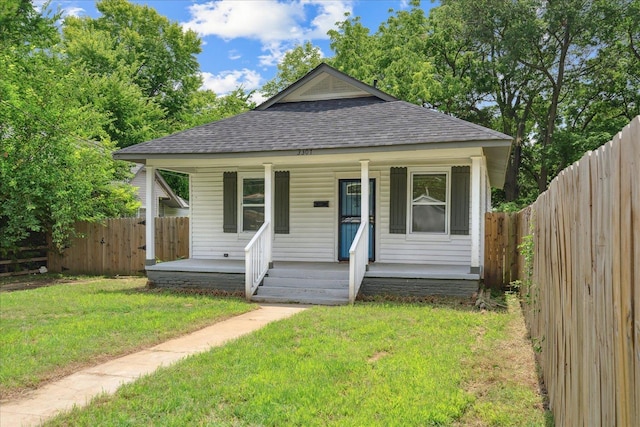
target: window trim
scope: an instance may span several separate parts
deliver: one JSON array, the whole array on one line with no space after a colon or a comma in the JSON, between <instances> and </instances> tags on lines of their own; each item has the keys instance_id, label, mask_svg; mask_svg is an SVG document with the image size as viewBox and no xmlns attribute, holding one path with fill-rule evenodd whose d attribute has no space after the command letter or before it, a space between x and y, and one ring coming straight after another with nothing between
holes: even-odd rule
<instances>
[{"instance_id":1,"label":"window trim","mask_svg":"<svg viewBox=\"0 0 640 427\"><path fill-rule=\"evenodd\" d=\"M412 168L408 170L407 177L407 236L439 236L450 237L451 195L451 167L444 168L440 167L438 168ZM413 179L414 175L441 175L445 174L446 184L446 200L444 204L445 208L445 228L444 232L431 232L413 231ZM427 205L441 206L441 204L424 204Z\"/></svg>"},{"instance_id":2,"label":"window trim","mask_svg":"<svg viewBox=\"0 0 640 427\"><path fill-rule=\"evenodd\" d=\"M255 234L258 230L244 230L244 196L244 181L248 179L259 179L263 180L263 186L264 184L264 174L256 173L238 173L238 186L237 190L238 210L238 234L247 236ZM261 204L249 205L247 206L260 206L265 207L265 203Z\"/></svg>"}]
</instances>

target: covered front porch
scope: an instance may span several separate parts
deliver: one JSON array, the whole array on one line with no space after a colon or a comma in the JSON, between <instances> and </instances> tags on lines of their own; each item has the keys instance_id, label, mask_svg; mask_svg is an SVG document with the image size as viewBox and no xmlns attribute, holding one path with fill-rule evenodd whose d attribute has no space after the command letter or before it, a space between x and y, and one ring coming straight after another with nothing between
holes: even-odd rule
<instances>
[{"instance_id":1,"label":"covered front porch","mask_svg":"<svg viewBox=\"0 0 640 427\"><path fill-rule=\"evenodd\" d=\"M370 159L342 159L341 172L327 172L330 158L317 163L284 166L291 188L284 199L276 196L277 177L272 163L262 163L261 172L230 173L225 169L204 168L193 172L194 191L205 195L194 202L191 241L193 259L157 264L152 250L147 251L147 270L150 281L157 286L204 288L241 293L251 300L281 302L289 301L331 304L353 303L358 295L393 294L403 296L446 295L470 296L477 288L480 275L481 198L483 157L473 155L470 159L470 201L466 209L470 218L465 220L470 232L463 236L447 232L435 236L392 232L389 206L398 202L388 194L396 191L391 174L392 164L406 164L406 157L387 163L378 158L372 170ZM243 179L263 182L263 190L255 192L264 203L250 209L242 185ZM343 201L352 197L358 210L347 219L352 231L347 241L340 239L341 228L346 221L341 217ZM284 211L291 216L291 230L287 227L286 234L278 234L278 208L283 199L290 208ZM255 228L242 229L248 212L258 213ZM152 227L147 227L147 240L153 239ZM437 173L452 179L449 169ZM226 218L237 219L227 230ZM405 166L403 180L412 179ZM229 203L226 196L235 194L233 202ZM344 181L355 182L342 189ZM405 222L406 209L399 217ZM400 191L408 191L406 183ZM370 181L371 186L359 184ZM233 174L233 181L226 181Z\"/></svg>"},{"instance_id":2,"label":"covered front porch","mask_svg":"<svg viewBox=\"0 0 640 427\"><path fill-rule=\"evenodd\" d=\"M260 284L252 294L247 296L248 300L263 302L293 302L319 304L345 304L349 302L349 262L300 262L278 261L269 268ZM368 296L390 294L400 296L416 296L439 295L469 297L477 290L480 277L478 273L469 273L469 265L440 265L381 263L369 263L357 295ZM147 267L148 280L155 286L207 289L218 290L233 293L246 293L245 262L240 260L200 259L186 259L161 263Z\"/></svg>"}]
</instances>

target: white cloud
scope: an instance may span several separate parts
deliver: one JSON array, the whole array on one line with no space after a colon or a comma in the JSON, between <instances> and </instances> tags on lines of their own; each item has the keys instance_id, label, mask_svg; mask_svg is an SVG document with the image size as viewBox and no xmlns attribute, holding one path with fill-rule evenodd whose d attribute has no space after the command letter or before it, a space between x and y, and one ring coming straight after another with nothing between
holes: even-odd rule
<instances>
[{"instance_id":1,"label":"white cloud","mask_svg":"<svg viewBox=\"0 0 640 427\"><path fill-rule=\"evenodd\" d=\"M327 39L327 32L335 26L336 22L343 21L345 12L352 12L352 0L298 0L287 2L275 0L255 0L251 1L218 0L189 6L191 20L182 24L185 28L192 29L204 37L213 35L228 40L236 38L244 38L261 41L263 54L259 56L260 66L275 66L282 58L287 49L306 40Z\"/></svg>"},{"instance_id":2,"label":"white cloud","mask_svg":"<svg viewBox=\"0 0 640 427\"><path fill-rule=\"evenodd\" d=\"M33 3L34 8L41 13L45 12L48 13L61 13L62 18L69 16L77 17L86 15L86 10L78 5L78 0L67 1L61 0L55 2L51 2L48 0L34 0Z\"/></svg>"},{"instance_id":3,"label":"white cloud","mask_svg":"<svg viewBox=\"0 0 640 427\"><path fill-rule=\"evenodd\" d=\"M86 14L86 10L80 7L67 7L69 8L64 8L62 12L64 17L65 16L71 16L78 17Z\"/></svg>"},{"instance_id":4,"label":"white cloud","mask_svg":"<svg viewBox=\"0 0 640 427\"><path fill-rule=\"evenodd\" d=\"M260 66L275 66L281 61L285 54L287 50L286 46L282 42L275 41L264 44L262 47L262 51L266 53L258 57Z\"/></svg>"},{"instance_id":5,"label":"white cloud","mask_svg":"<svg viewBox=\"0 0 640 427\"><path fill-rule=\"evenodd\" d=\"M352 13L352 8L350 2L342 1L326 1L324 2L316 2L317 4L319 13L311 22L311 27L306 34L308 39L328 39L327 31L335 28L337 22L345 21L345 13L347 12Z\"/></svg>"},{"instance_id":6,"label":"white cloud","mask_svg":"<svg viewBox=\"0 0 640 427\"><path fill-rule=\"evenodd\" d=\"M275 0L245 1L221 0L206 3L190 5L189 9L192 19L182 25L197 32L202 36L214 35L226 39L240 38L241 37L259 40L263 42L275 40L287 40L302 35L302 30L298 23L304 20L304 8L300 2L286 3L281 3Z\"/></svg>"},{"instance_id":7,"label":"white cloud","mask_svg":"<svg viewBox=\"0 0 640 427\"><path fill-rule=\"evenodd\" d=\"M261 84L262 76L257 72L246 68L241 70L233 70L223 71L216 75L206 72L202 72L203 83L202 88L211 90L221 96L226 94L234 90L241 85L244 90L251 90L258 89Z\"/></svg>"},{"instance_id":8,"label":"white cloud","mask_svg":"<svg viewBox=\"0 0 640 427\"><path fill-rule=\"evenodd\" d=\"M236 60L241 58L242 56L242 55L238 50L234 49L233 49L228 52L228 58L232 60Z\"/></svg>"},{"instance_id":9,"label":"white cloud","mask_svg":"<svg viewBox=\"0 0 640 427\"><path fill-rule=\"evenodd\" d=\"M253 102L257 105L261 104L268 99L268 98L258 91L256 91L249 97L249 101Z\"/></svg>"}]
</instances>

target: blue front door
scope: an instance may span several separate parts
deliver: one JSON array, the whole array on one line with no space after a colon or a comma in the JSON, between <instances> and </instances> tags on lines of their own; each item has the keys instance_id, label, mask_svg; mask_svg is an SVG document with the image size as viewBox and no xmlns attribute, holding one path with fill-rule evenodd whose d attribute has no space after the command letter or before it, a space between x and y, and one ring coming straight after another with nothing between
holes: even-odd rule
<instances>
[{"instance_id":1,"label":"blue front door","mask_svg":"<svg viewBox=\"0 0 640 427\"><path fill-rule=\"evenodd\" d=\"M361 214L361 194L360 179L344 179L339 181L339 231L338 235L339 247L339 251L338 260L349 260L349 250L360 224ZM375 203L375 179L370 179L370 187L369 210L370 217L369 238L369 260L374 261L374 247Z\"/></svg>"}]
</instances>

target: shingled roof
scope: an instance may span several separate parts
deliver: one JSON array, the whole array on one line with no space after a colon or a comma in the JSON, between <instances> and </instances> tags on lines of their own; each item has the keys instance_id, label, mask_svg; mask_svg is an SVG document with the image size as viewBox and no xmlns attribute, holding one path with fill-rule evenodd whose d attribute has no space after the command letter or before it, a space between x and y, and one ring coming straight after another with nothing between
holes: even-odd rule
<instances>
[{"instance_id":1,"label":"shingled roof","mask_svg":"<svg viewBox=\"0 0 640 427\"><path fill-rule=\"evenodd\" d=\"M345 149L354 150L383 149L387 146L390 151L397 146L430 145L458 147L480 146L499 147L508 154L512 138L504 134L435 111L402 101L350 77L326 65L322 64L297 82L253 110L236 116L189 129L178 133L122 149L113 154L116 159L139 161L150 158L168 158L188 155L211 156L254 153L257 157L271 153L301 149L328 150ZM329 81L336 87L340 86L345 95L324 99L316 88Z\"/></svg>"},{"instance_id":2,"label":"shingled roof","mask_svg":"<svg viewBox=\"0 0 640 427\"><path fill-rule=\"evenodd\" d=\"M386 102L373 97L276 104L263 111L256 110L193 128L171 135L120 150L115 155L120 158L150 154L182 154L193 153L204 154L265 152L303 148L307 149L352 148L451 142L494 141L512 141L506 135L424 108L402 101Z\"/></svg>"}]
</instances>

